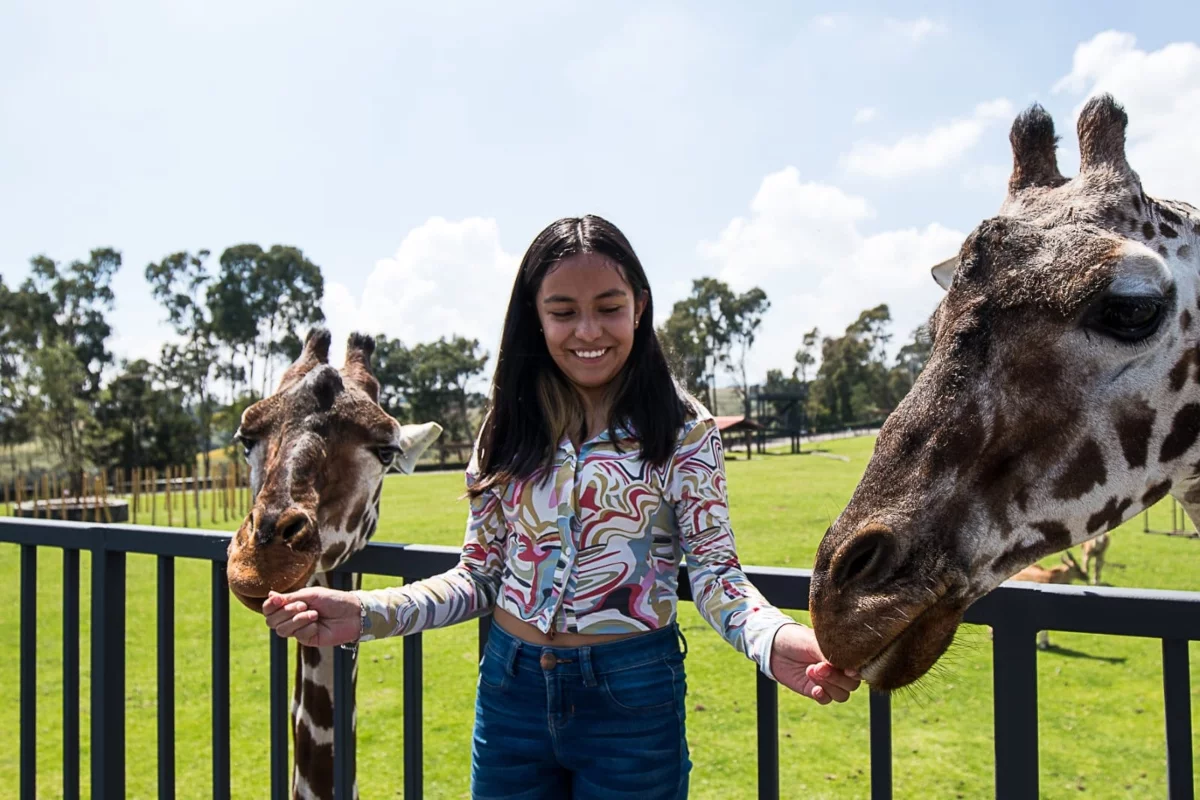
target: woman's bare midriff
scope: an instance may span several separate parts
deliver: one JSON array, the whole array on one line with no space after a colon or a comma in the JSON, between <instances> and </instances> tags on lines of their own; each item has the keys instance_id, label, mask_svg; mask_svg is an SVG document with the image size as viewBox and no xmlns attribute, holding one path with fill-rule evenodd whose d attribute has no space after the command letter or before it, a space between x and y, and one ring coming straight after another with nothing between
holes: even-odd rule
<instances>
[{"instance_id":1,"label":"woman's bare midriff","mask_svg":"<svg viewBox=\"0 0 1200 800\"><path fill-rule=\"evenodd\" d=\"M553 638L532 625L497 607L493 613L493 621L506 632L523 641L534 645L570 648L588 646L640 636L645 632L635 632L615 634L583 634L564 632L556 632Z\"/></svg>"}]
</instances>

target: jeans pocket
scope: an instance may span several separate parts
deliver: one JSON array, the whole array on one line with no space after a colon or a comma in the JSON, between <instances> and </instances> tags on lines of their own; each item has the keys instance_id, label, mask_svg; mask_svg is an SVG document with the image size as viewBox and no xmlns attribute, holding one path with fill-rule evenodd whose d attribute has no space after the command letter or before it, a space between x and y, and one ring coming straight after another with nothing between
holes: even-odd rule
<instances>
[{"instance_id":1,"label":"jeans pocket","mask_svg":"<svg viewBox=\"0 0 1200 800\"><path fill-rule=\"evenodd\" d=\"M681 683L682 667L671 664L665 658L640 666L605 674L601 681L610 704L620 711L638 714L669 709L676 703L679 697L678 688Z\"/></svg>"},{"instance_id":2,"label":"jeans pocket","mask_svg":"<svg viewBox=\"0 0 1200 800\"><path fill-rule=\"evenodd\" d=\"M509 683L509 676L504 660L489 649L485 649L484 655L479 665L479 681L481 685L496 690L507 690Z\"/></svg>"}]
</instances>

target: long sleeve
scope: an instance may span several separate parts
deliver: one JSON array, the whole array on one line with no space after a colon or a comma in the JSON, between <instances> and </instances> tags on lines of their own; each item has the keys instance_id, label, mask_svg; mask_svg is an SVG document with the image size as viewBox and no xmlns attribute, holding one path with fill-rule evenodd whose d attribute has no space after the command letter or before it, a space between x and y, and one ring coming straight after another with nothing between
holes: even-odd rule
<instances>
[{"instance_id":1,"label":"long sleeve","mask_svg":"<svg viewBox=\"0 0 1200 800\"><path fill-rule=\"evenodd\" d=\"M377 590L353 592L361 602L367 618L362 641L407 634L450 625L484 615L494 607L501 580L506 530L500 499L495 492L489 491L471 500L463 547L458 565L444 573L402 586ZM468 486L473 480L473 474L468 470L467 478Z\"/></svg>"},{"instance_id":2,"label":"long sleeve","mask_svg":"<svg viewBox=\"0 0 1200 800\"><path fill-rule=\"evenodd\" d=\"M686 434L673 459L669 484L670 497L675 509L695 604L702 616L723 638L757 664L768 677L774 678L770 668L770 656L775 635L781 627L795 622L766 601L745 575L738 559L729 518L723 448L715 420L704 417Z\"/></svg>"}]
</instances>

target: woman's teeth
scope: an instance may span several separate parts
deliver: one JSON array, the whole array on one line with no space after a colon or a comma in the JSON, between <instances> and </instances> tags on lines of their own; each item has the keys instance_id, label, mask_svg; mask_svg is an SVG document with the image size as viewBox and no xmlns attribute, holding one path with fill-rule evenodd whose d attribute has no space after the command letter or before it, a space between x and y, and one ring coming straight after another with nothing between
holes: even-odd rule
<instances>
[{"instance_id":1,"label":"woman's teeth","mask_svg":"<svg viewBox=\"0 0 1200 800\"><path fill-rule=\"evenodd\" d=\"M603 349L583 351L585 350L579 350L573 351L577 357L588 360L594 360L599 358L606 354L608 348Z\"/></svg>"}]
</instances>

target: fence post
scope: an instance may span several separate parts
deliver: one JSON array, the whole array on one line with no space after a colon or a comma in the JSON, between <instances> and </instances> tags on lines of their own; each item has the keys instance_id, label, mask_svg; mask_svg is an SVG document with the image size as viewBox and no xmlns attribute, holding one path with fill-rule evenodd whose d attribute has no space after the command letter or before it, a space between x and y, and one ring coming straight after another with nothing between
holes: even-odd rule
<instances>
[{"instance_id":1,"label":"fence post","mask_svg":"<svg viewBox=\"0 0 1200 800\"><path fill-rule=\"evenodd\" d=\"M1038 797L1037 651L1035 646L1036 630L1025 623L1024 615L1018 612L1021 618L996 624L993 629L994 718L996 797Z\"/></svg>"},{"instance_id":2,"label":"fence post","mask_svg":"<svg viewBox=\"0 0 1200 800\"><path fill-rule=\"evenodd\" d=\"M103 540L92 551L91 715L91 787L95 797L120 798L125 796L125 633L126 556L124 552L109 550Z\"/></svg>"}]
</instances>

